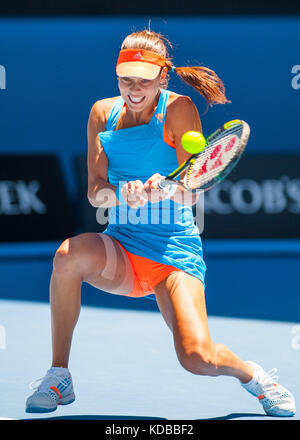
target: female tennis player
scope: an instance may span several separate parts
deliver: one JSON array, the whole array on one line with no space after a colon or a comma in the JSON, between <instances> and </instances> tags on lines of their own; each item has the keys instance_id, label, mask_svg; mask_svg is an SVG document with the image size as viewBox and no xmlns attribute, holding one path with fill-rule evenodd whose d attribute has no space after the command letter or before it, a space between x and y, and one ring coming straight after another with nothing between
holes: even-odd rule
<instances>
[{"instance_id":1,"label":"female tennis player","mask_svg":"<svg viewBox=\"0 0 300 440\"><path fill-rule=\"evenodd\" d=\"M158 181L191 156L181 146L182 135L190 130L203 131L197 109L189 97L167 90L168 72L173 72L199 92L206 100L208 105L227 102L222 81L212 70L204 67L175 67L168 55L169 40L149 29L128 35L123 42L116 66L120 96L99 100L92 107L88 123L88 201L95 207L109 207L109 225L103 233L86 233L64 240L55 254L50 286L53 356L52 365L36 390L26 401L26 412L53 412L59 404L69 404L75 400L71 375L68 366L72 336L80 311L82 281L112 294L140 297L154 296L164 319L173 334L175 348L180 364L192 374L214 376L225 375L235 377L247 391L258 398L266 413L273 416L291 416L295 414L295 403L292 394L277 383L273 373L267 373L256 363L242 360L223 344L213 342L209 333L205 301L205 269L199 230L194 221L192 207L198 196L187 197L187 191L182 187L160 190Z\"/></svg>"}]
</instances>

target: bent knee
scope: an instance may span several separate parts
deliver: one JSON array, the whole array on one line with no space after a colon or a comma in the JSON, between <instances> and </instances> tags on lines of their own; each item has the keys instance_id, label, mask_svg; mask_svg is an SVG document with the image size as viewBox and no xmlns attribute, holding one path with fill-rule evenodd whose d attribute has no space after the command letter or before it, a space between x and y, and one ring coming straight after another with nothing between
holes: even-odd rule
<instances>
[{"instance_id":1,"label":"bent knee","mask_svg":"<svg viewBox=\"0 0 300 440\"><path fill-rule=\"evenodd\" d=\"M196 375L215 375L216 367L216 361L215 363L216 355L215 345L212 341L208 340L209 341L202 341L189 347L181 352L178 356L179 361L183 368L189 372Z\"/></svg>"},{"instance_id":2,"label":"bent knee","mask_svg":"<svg viewBox=\"0 0 300 440\"><path fill-rule=\"evenodd\" d=\"M56 273L65 273L73 270L75 265L76 258L76 253L74 250L73 242L74 242L73 238L69 238L64 240L56 251L55 255L53 259L53 268Z\"/></svg>"},{"instance_id":3,"label":"bent knee","mask_svg":"<svg viewBox=\"0 0 300 440\"><path fill-rule=\"evenodd\" d=\"M87 271L89 272L93 265L93 254L92 249L90 243L91 239L88 235L90 234L80 234L80 235L69 238L63 241L57 250L54 257L53 262L53 268L56 273L60 274L77 273L82 275Z\"/></svg>"}]
</instances>

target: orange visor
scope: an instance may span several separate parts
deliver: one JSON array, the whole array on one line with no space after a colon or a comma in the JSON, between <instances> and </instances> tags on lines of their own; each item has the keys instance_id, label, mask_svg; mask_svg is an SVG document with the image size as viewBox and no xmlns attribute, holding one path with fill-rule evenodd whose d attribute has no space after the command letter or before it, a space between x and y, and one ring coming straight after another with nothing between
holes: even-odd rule
<instances>
[{"instance_id":1,"label":"orange visor","mask_svg":"<svg viewBox=\"0 0 300 440\"><path fill-rule=\"evenodd\" d=\"M126 49L120 51L117 63L116 70L117 75L121 77L128 76L140 77L151 80L157 77L161 69L161 68L165 66L165 58L161 56L154 52L142 49Z\"/></svg>"}]
</instances>

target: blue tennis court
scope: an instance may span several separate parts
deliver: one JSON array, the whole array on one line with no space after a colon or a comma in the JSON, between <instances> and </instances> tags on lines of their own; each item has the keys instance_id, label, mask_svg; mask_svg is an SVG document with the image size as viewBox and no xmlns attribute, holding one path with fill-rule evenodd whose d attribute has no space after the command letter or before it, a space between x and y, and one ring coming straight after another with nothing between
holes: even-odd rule
<instances>
[{"instance_id":1,"label":"blue tennis court","mask_svg":"<svg viewBox=\"0 0 300 440\"><path fill-rule=\"evenodd\" d=\"M147 311L112 310L84 306L74 336L70 367L73 378L76 400L73 404L59 407L55 413L45 414L25 414L25 401L30 393L28 383L42 376L50 363L49 308L44 304L9 301L1 300L1 321L6 327L6 349L1 351L1 394L3 398L0 411L1 418L24 419L47 418L106 419L153 419L172 420L227 419L258 420L275 419L265 415L259 403L241 388L235 379L224 377L215 378L195 376L185 371L178 363L174 349L171 334L159 314ZM286 387L294 392L296 401L300 399L299 354L292 346L291 324L271 321L210 317L209 322L213 338L227 344L244 359L258 360L268 370L275 366L279 369L279 377ZM298 414L293 419L300 419Z\"/></svg>"},{"instance_id":2,"label":"blue tennis court","mask_svg":"<svg viewBox=\"0 0 300 440\"><path fill-rule=\"evenodd\" d=\"M15 419L66 418L75 419L111 419L212 420L266 420L275 418L266 416L258 401L247 393L235 379L226 377L215 378L192 375L180 366L174 350L172 336L154 302L146 299L131 299L105 293L85 284L82 289L83 306L73 338L70 365L76 397L75 402L67 406L60 406L56 412L48 414L25 414L25 400L32 393L28 384L44 375L51 361L50 312L47 302L48 288L47 284L51 271L51 255L58 243L40 245L12 245L9 257L1 258L2 298L0 302L1 345L1 393L3 397L0 407L0 417ZM214 341L226 344L243 359L257 361L267 370L277 367L280 382L293 392L297 403L300 397L299 363L300 359L299 325L297 319L299 308L298 298L295 290L282 294L280 282L271 276L276 266L287 260L291 271L286 270L287 279L296 285L292 263L298 266L299 258L296 242L290 248L289 257L282 258L283 250L287 253L287 243L278 242L275 251L271 243L261 249L250 245L242 255L237 243L226 246L227 259L220 250L225 248L215 242L207 245L207 258L213 273L222 264L224 272L230 278L230 273L227 267L234 265L243 275L236 284L231 283L231 290L227 297L228 307L222 304L220 279L215 277L208 281L207 298L210 332ZM246 296L253 287L251 283L252 275L251 266L265 274L265 280L261 279L257 300L252 298L252 308L244 301L244 308L239 304L238 294L243 285ZM25 288L30 300L24 301L19 297ZM287 319L287 310L283 304L289 305L291 319ZM8 255L8 248L3 246L2 250ZM291 420L300 419L297 413ZM13 278L12 273L18 273L18 277ZM42 300L37 301L38 291ZM230 308L230 301L236 304Z\"/></svg>"}]
</instances>

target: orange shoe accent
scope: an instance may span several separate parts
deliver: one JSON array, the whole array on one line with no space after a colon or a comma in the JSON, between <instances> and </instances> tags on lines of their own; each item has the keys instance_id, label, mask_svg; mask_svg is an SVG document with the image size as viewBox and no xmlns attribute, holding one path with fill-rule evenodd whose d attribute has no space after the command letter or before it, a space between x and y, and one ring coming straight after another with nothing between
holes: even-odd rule
<instances>
[{"instance_id":1,"label":"orange shoe accent","mask_svg":"<svg viewBox=\"0 0 300 440\"><path fill-rule=\"evenodd\" d=\"M49 388L56 392L60 399L61 399L62 396L60 392L57 388L58 387L52 386Z\"/></svg>"},{"instance_id":2,"label":"orange shoe accent","mask_svg":"<svg viewBox=\"0 0 300 440\"><path fill-rule=\"evenodd\" d=\"M264 395L259 395L258 398L260 400L264 398L266 396Z\"/></svg>"},{"instance_id":3,"label":"orange shoe accent","mask_svg":"<svg viewBox=\"0 0 300 440\"><path fill-rule=\"evenodd\" d=\"M154 293L154 287L165 278L173 272L182 270L170 265L162 264L146 258L131 253L126 250L121 244L118 240L116 240L120 246L126 253L130 261L135 275L134 284L132 291L125 296L136 297L143 297Z\"/></svg>"}]
</instances>

